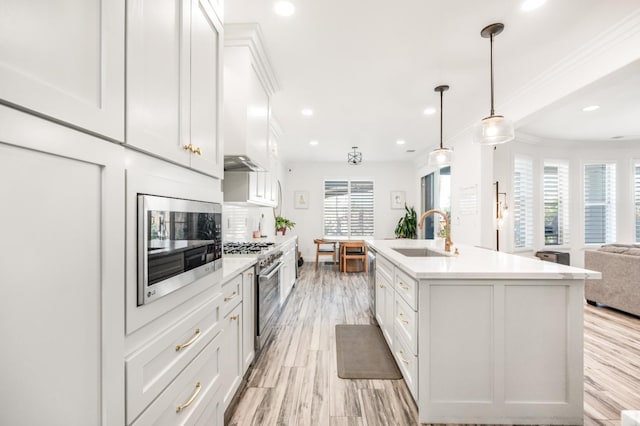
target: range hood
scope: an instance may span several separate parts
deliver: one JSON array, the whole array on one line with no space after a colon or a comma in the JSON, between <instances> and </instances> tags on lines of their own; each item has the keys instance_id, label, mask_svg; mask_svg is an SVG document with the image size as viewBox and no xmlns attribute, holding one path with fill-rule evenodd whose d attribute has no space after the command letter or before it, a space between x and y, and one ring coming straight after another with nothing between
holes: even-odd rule
<instances>
[{"instance_id":1,"label":"range hood","mask_svg":"<svg viewBox=\"0 0 640 426\"><path fill-rule=\"evenodd\" d=\"M237 155L235 156L224 156L224 171L257 171L262 172L266 170L254 162L246 156Z\"/></svg>"}]
</instances>

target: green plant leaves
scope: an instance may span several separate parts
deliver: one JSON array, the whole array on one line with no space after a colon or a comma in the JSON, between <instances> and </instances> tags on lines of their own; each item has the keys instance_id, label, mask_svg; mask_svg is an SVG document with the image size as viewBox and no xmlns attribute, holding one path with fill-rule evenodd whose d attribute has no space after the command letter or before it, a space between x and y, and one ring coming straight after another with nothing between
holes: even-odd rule
<instances>
[{"instance_id":1,"label":"green plant leaves","mask_svg":"<svg viewBox=\"0 0 640 426\"><path fill-rule=\"evenodd\" d=\"M395 234L397 238L406 238L413 239L417 238L417 213L413 207L408 207L405 203L405 215L401 217L395 229Z\"/></svg>"}]
</instances>

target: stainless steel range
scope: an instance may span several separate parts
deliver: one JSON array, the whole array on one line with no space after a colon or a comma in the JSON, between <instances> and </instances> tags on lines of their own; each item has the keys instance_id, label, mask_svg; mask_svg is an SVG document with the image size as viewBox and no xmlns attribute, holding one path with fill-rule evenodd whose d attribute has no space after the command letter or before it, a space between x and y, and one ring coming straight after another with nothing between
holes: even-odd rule
<instances>
[{"instance_id":1,"label":"stainless steel range","mask_svg":"<svg viewBox=\"0 0 640 426\"><path fill-rule=\"evenodd\" d=\"M276 321L280 313L280 284L279 274L282 263L282 251L276 248L273 242L225 242L223 248L224 256L255 256L257 260L256 272L257 279L255 283L255 326L256 334L255 343L257 351L261 350L273 330Z\"/></svg>"}]
</instances>

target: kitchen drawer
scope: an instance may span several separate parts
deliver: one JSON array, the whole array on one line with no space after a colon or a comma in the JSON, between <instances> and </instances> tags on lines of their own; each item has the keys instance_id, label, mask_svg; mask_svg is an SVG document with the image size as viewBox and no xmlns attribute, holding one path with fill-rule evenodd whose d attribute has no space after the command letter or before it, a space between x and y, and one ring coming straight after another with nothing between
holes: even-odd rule
<instances>
[{"instance_id":1,"label":"kitchen drawer","mask_svg":"<svg viewBox=\"0 0 640 426\"><path fill-rule=\"evenodd\" d=\"M396 338L400 335L403 337L411 350L412 354L417 355L418 351L417 337L418 333L418 315L407 303L402 297L395 297L394 320L395 332Z\"/></svg>"},{"instance_id":2,"label":"kitchen drawer","mask_svg":"<svg viewBox=\"0 0 640 426\"><path fill-rule=\"evenodd\" d=\"M241 275L236 276L222 285L223 305L222 312L223 310L223 317L227 315L230 311L242 301L242 273Z\"/></svg>"},{"instance_id":3,"label":"kitchen drawer","mask_svg":"<svg viewBox=\"0 0 640 426\"><path fill-rule=\"evenodd\" d=\"M418 286L417 282L403 271L396 267L395 271L395 275L394 286L399 295L400 294L413 310L417 310L417 290Z\"/></svg>"},{"instance_id":4,"label":"kitchen drawer","mask_svg":"<svg viewBox=\"0 0 640 426\"><path fill-rule=\"evenodd\" d=\"M409 344L405 341L404 336L396 336L394 343L394 356L401 371L407 385L415 401L418 401L418 358L412 354Z\"/></svg>"},{"instance_id":5,"label":"kitchen drawer","mask_svg":"<svg viewBox=\"0 0 640 426\"><path fill-rule=\"evenodd\" d=\"M388 282L392 283L394 275L394 265L390 261L379 255L376 258L376 272L383 274L387 279Z\"/></svg>"},{"instance_id":6,"label":"kitchen drawer","mask_svg":"<svg viewBox=\"0 0 640 426\"><path fill-rule=\"evenodd\" d=\"M222 327L222 319L221 310L222 296L218 292L215 297L211 299L198 309L125 360L126 368L127 424L131 423L158 394L173 380L216 335L220 334Z\"/></svg>"},{"instance_id":7,"label":"kitchen drawer","mask_svg":"<svg viewBox=\"0 0 640 426\"><path fill-rule=\"evenodd\" d=\"M220 334L208 344L193 361L142 414L133 424L133 426L160 425L173 426L189 424L205 424L211 416L211 404L215 404L220 397ZM218 404L217 410L221 410L221 406ZM214 417L220 418L219 412Z\"/></svg>"}]
</instances>

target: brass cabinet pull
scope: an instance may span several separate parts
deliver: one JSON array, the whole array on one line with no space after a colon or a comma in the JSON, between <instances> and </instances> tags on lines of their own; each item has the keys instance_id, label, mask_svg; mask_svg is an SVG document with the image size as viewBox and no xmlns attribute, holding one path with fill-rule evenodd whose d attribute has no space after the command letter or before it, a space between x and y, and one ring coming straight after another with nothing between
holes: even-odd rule
<instances>
[{"instance_id":1,"label":"brass cabinet pull","mask_svg":"<svg viewBox=\"0 0 640 426\"><path fill-rule=\"evenodd\" d=\"M404 358L403 356L403 352L401 349L399 352L399 356L402 362L406 364L407 365L409 365L409 361Z\"/></svg>"},{"instance_id":2,"label":"brass cabinet pull","mask_svg":"<svg viewBox=\"0 0 640 426\"><path fill-rule=\"evenodd\" d=\"M189 144L183 146L184 150L189 150L187 151L193 152L193 146L190 142Z\"/></svg>"},{"instance_id":3,"label":"brass cabinet pull","mask_svg":"<svg viewBox=\"0 0 640 426\"><path fill-rule=\"evenodd\" d=\"M224 298L224 301L227 302L231 300L237 296L237 292L235 291L229 296Z\"/></svg>"},{"instance_id":4,"label":"brass cabinet pull","mask_svg":"<svg viewBox=\"0 0 640 426\"><path fill-rule=\"evenodd\" d=\"M409 290L409 287L402 282L400 280L399 285L400 287L405 290Z\"/></svg>"},{"instance_id":5,"label":"brass cabinet pull","mask_svg":"<svg viewBox=\"0 0 640 426\"><path fill-rule=\"evenodd\" d=\"M238 316L236 315L230 316L230 319L233 320L237 320L238 318Z\"/></svg>"},{"instance_id":6,"label":"brass cabinet pull","mask_svg":"<svg viewBox=\"0 0 640 426\"><path fill-rule=\"evenodd\" d=\"M188 341L182 344L176 346L176 352L180 351L180 350L189 346L195 342L199 337L201 333L201 332L200 328L196 329L193 337Z\"/></svg>"},{"instance_id":7,"label":"brass cabinet pull","mask_svg":"<svg viewBox=\"0 0 640 426\"><path fill-rule=\"evenodd\" d=\"M382 288L387 288L382 284L380 284L379 287Z\"/></svg>"},{"instance_id":8,"label":"brass cabinet pull","mask_svg":"<svg viewBox=\"0 0 640 426\"><path fill-rule=\"evenodd\" d=\"M199 156L201 156L202 155L201 150L201 148L199 147L195 147L197 148L192 149L192 152L198 155Z\"/></svg>"},{"instance_id":9,"label":"brass cabinet pull","mask_svg":"<svg viewBox=\"0 0 640 426\"><path fill-rule=\"evenodd\" d=\"M196 388L195 392L191 396L188 401L181 405L176 408L176 413L179 413L183 410L187 408L192 404L199 394L201 390L201 386L200 382L197 382L195 386Z\"/></svg>"},{"instance_id":10,"label":"brass cabinet pull","mask_svg":"<svg viewBox=\"0 0 640 426\"><path fill-rule=\"evenodd\" d=\"M399 314L400 320L406 324L409 324L409 321L404 319L405 316L404 315L401 311Z\"/></svg>"}]
</instances>

